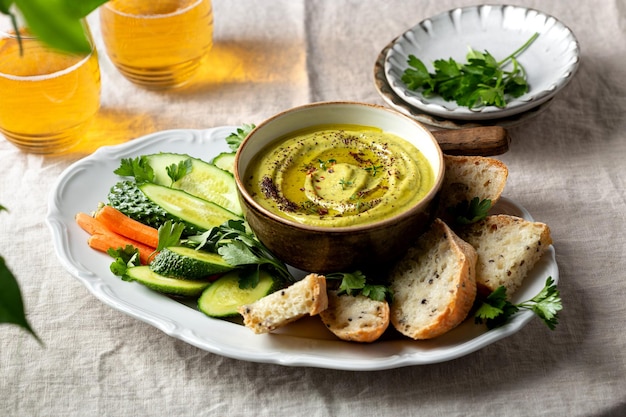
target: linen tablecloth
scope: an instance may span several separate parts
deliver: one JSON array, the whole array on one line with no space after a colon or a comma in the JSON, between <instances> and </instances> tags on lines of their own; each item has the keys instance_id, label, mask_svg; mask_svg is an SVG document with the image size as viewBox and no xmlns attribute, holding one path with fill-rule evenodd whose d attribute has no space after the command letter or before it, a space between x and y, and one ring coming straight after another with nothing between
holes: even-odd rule
<instances>
[{"instance_id":1,"label":"linen tablecloth","mask_svg":"<svg viewBox=\"0 0 626 417\"><path fill-rule=\"evenodd\" d=\"M552 332L537 318L514 335L464 357L442 363L371 372L329 370L312 367L290 367L231 359L200 350L101 303L62 267L53 250L50 232L45 223L49 191L57 177L71 164L102 146L123 143L152 132L175 128L201 128L259 122L281 110L315 101L348 100L384 104L373 83L373 65L383 46L424 18L452 8L476 4L474 0L400 1L214 0L215 31L213 48L193 87L169 92L149 92L128 82L113 67L101 45L97 12L89 18L100 53L102 95L100 111L78 149L66 155L43 157L22 152L0 139L0 203L10 210L0 214L0 251L20 283L29 320L44 346L15 326L0 325L0 416L359 416L617 416L626 413L626 75L626 2L622 0L508 1L550 13L572 29L581 44L582 60L575 78L542 114L508 130L512 138L511 150L500 157L511 169L505 195L527 208L533 216L551 227L560 275L559 287L564 305L559 326Z\"/></svg>"}]
</instances>

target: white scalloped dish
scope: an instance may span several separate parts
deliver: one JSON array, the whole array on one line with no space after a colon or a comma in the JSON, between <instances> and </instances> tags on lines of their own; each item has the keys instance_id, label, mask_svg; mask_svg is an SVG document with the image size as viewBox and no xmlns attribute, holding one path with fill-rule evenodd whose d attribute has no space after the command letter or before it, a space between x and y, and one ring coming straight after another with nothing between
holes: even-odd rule
<instances>
[{"instance_id":1,"label":"white scalloped dish","mask_svg":"<svg viewBox=\"0 0 626 417\"><path fill-rule=\"evenodd\" d=\"M397 38L387 53L384 65L385 74L390 86L397 95L408 104L426 113L449 119L466 120L487 120L508 117L530 110L552 98L567 85L576 72L579 64L579 45L572 31L555 18L536 10L510 5L482 5L450 10L422 21ZM486 50L498 60L505 58L520 47L536 32L540 35L517 59L526 68L529 91L520 97L508 100L506 107L485 106L470 109L439 97L425 97L419 92L409 90L401 78L407 66L408 55L414 55L424 63L430 72L435 71L432 64L435 60L452 58L463 64L469 48L482 52Z\"/></svg>"},{"instance_id":2,"label":"white scalloped dish","mask_svg":"<svg viewBox=\"0 0 626 417\"><path fill-rule=\"evenodd\" d=\"M153 291L135 282L124 282L109 271L111 258L87 247L87 234L75 224L74 217L77 212L90 212L105 200L109 189L119 178L113 172L119 165L120 159L158 152L177 152L209 160L221 152L228 151L224 138L237 128L221 127L206 130L174 130L155 133L117 146L101 148L91 155L73 164L57 179L49 198L49 209L46 220L51 230L55 251L65 269L74 276L96 297L104 303L130 316L150 324L171 336L209 352L242 360L293 366L303 366L351 370L376 370L442 362L469 354L521 330L534 317L531 312L525 311L518 314L505 326L489 331L484 326L475 324L471 318L444 336L428 341L413 341L391 333L375 343L365 345L339 341L315 317L299 321L274 334L257 335L236 322L209 318L197 310L193 302L181 302ZM526 300L537 294L551 275L557 283L559 278L554 249L552 246L526 280L524 286L516 294L514 301ZM533 219L524 208L509 200L503 198L494 210Z\"/></svg>"}]
</instances>

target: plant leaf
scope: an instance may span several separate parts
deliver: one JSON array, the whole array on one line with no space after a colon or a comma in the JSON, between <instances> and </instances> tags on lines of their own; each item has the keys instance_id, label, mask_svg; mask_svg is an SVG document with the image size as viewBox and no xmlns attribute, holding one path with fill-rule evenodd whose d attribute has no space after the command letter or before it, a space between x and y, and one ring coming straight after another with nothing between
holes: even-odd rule
<instances>
[{"instance_id":1,"label":"plant leaf","mask_svg":"<svg viewBox=\"0 0 626 417\"><path fill-rule=\"evenodd\" d=\"M85 0L81 2L66 0L15 0L15 4L19 9L31 31L45 43L56 49L72 53L85 54L90 52L92 48L87 36L82 20L88 12L106 1Z\"/></svg>"},{"instance_id":2,"label":"plant leaf","mask_svg":"<svg viewBox=\"0 0 626 417\"><path fill-rule=\"evenodd\" d=\"M22 297L17 281L0 255L0 323L16 324L29 332L41 343L41 341L30 325L25 315L24 307Z\"/></svg>"}]
</instances>

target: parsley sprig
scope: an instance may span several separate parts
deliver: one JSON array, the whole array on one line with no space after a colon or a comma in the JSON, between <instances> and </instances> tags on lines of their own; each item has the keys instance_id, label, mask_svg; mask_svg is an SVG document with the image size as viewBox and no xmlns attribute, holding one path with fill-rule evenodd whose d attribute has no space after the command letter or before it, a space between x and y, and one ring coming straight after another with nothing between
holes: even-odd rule
<instances>
[{"instance_id":1,"label":"parsley sprig","mask_svg":"<svg viewBox=\"0 0 626 417\"><path fill-rule=\"evenodd\" d=\"M332 280L341 280L338 290L338 295L345 294L355 296L361 294L374 300L379 301L387 300L391 302L393 294L390 289L383 285L369 283L365 275L360 271L358 270L350 273L342 272L326 274L326 278Z\"/></svg>"},{"instance_id":2,"label":"parsley sprig","mask_svg":"<svg viewBox=\"0 0 626 417\"><path fill-rule=\"evenodd\" d=\"M198 248L219 253L225 261L234 266L241 267L239 286L243 288L254 288L259 281L259 273L261 268L269 268L275 273L276 277L287 283L295 282L295 279L288 269L285 263L279 259L262 243L258 240L254 234L248 231L245 223L241 220L230 220L219 226L211 229L203 234L189 239L198 243Z\"/></svg>"},{"instance_id":3,"label":"parsley sprig","mask_svg":"<svg viewBox=\"0 0 626 417\"><path fill-rule=\"evenodd\" d=\"M401 78L409 90L420 91L425 97L440 96L447 101L454 101L460 106L465 106L469 108L492 105L501 108L507 107L507 97L519 97L527 92L530 88L526 80L527 76L525 69L516 58L529 47L540 34L536 33L519 48L502 60L498 61L487 51L480 52L470 48L466 57L468 62L463 64L456 61L452 58L435 60L433 64L435 72L430 74L425 64L414 55L410 55L407 62L409 66L404 72ZM511 70L504 69L512 64Z\"/></svg>"},{"instance_id":4,"label":"parsley sprig","mask_svg":"<svg viewBox=\"0 0 626 417\"><path fill-rule=\"evenodd\" d=\"M149 182L154 183L156 180L156 175L153 168L150 164L147 156L143 155L135 158L121 158L120 165L113 173L123 177L133 177L136 182ZM192 171L193 163L191 158L187 158L177 163L165 167L166 172L173 183L179 180Z\"/></svg>"},{"instance_id":5,"label":"parsley sprig","mask_svg":"<svg viewBox=\"0 0 626 417\"><path fill-rule=\"evenodd\" d=\"M479 221L485 218L488 214L492 206L492 202L489 198L481 200L477 197L475 197L469 201L463 200L456 205L448 208L448 211L454 219L455 222L460 225L468 225Z\"/></svg>"},{"instance_id":6,"label":"parsley sprig","mask_svg":"<svg viewBox=\"0 0 626 417\"><path fill-rule=\"evenodd\" d=\"M242 142L248 135L256 126L253 124L242 124L242 126L238 128L233 132L225 138L226 142L233 152L238 149Z\"/></svg>"},{"instance_id":7,"label":"parsley sprig","mask_svg":"<svg viewBox=\"0 0 626 417\"><path fill-rule=\"evenodd\" d=\"M491 329L501 326L508 322L509 318L520 310L524 309L533 311L553 331L558 323L558 313L562 308L562 304L559 292L552 277L548 277L544 287L536 296L529 300L518 304L514 304L507 300L505 287L500 286L490 294L475 313L475 322L479 324L485 323L488 328Z\"/></svg>"}]
</instances>

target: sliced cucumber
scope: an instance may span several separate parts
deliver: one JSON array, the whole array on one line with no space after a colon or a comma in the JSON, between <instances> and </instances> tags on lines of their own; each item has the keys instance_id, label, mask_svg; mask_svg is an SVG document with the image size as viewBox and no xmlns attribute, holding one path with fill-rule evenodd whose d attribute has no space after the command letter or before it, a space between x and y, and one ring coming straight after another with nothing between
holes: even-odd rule
<instances>
[{"instance_id":1,"label":"sliced cucumber","mask_svg":"<svg viewBox=\"0 0 626 417\"><path fill-rule=\"evenodd\" d=\"M200 230L205 231L218 226L229 220L241 220L241 217L212 202L196 197L184 191L171 188L151 183L144 183L139 185L139 189L143 192L146 197L162 208L172 216L182 222Z\"/></svg>"},{"instance_id":2,"label":"sliced cucumber","mask_svg":"<svg viewBox=\"0 0 626 417\"><path fill-rule=\"evenodd\" d=\"M174 278L189 280L195 280L205 278L217 274L233 270L235 267L229 264L218 254L194 249L182 246L172 246L163 249L158 253L150 264L150 269L158 274Z\"/></svg>"},{"instance_id":3,"label":"sliced cucumber","mask_svg":"<svg viewBox=\"0 0 626 417\"><path fill-rule=\"evenodd\" d=\"M238 215L242 215L236 184L232 174L200 159L191 157L189 155L170 153L159 153L146 156L155 173L156 183L185 191L195 196L214 203L229 210ZM167 172L168 167L187 160L191 160L191 171L173 183Z\"/></svg>"},{"instance_id":4,"label":"sliced cucumber","mask_svg":"<svg viewBox=\"0 0 626 417\"><path fill-rule=\"evenodd\" d=\"M201 281L197 280L184 280L166 277L156 273L147 266L144 265L128 268L124 276L124 280L131 281L136 281L151 289L165 294L189 297L199 297L205 289L210 286L210 282L206 280Z\"/></svg>"},{"instance_id":5,"label":"sliced cucumber","mask_svg":"<svg viewBox=\"0 0 626 417\"><path fill-rule=\"evenodd\" d=\"M260 278L256 287L243 289L239 287L239 271L233 271L226 274L215 281L204 291L198 300L198 309L210 317L230 317L238 315L238 307L251 303L273 292L278 288L276 280L268 273L264 271L260 271Z\"/></svg>"},{"instance_id":6,"label":"sliced cucumber","mask_svg":"<svg viewBox=\"0 0 626 417\"><path fill-rule=\"evenodd\" d=\"M218 155L210 162L219 168L234 174L234 164L236 152L223 152Z\"/></svg>"}]
</instances>

